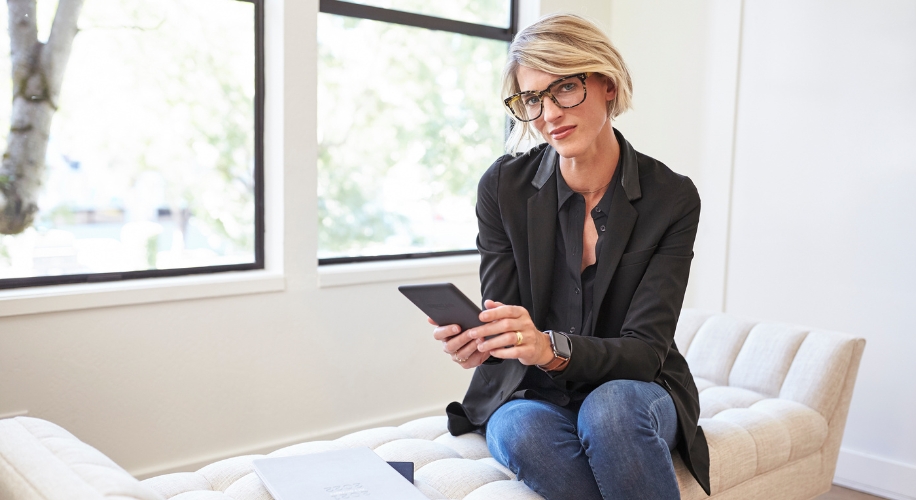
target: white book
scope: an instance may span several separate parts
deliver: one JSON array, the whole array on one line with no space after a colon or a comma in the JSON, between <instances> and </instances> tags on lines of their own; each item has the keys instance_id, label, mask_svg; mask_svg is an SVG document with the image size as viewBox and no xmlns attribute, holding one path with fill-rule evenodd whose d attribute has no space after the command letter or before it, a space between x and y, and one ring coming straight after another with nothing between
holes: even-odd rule
<instances>
[{"instance_id":1,"label":"white book","mask_svg":"<svg viewBox=\"0 0 916 500\"><path fill-rule=\"evenodd\" d=\"M382 500L428 500L418 489L369 448L365 447L303 455L252 460L253 466L269 492L275 500L341 500L359 499Z\"/></svg>"}]
</instances>

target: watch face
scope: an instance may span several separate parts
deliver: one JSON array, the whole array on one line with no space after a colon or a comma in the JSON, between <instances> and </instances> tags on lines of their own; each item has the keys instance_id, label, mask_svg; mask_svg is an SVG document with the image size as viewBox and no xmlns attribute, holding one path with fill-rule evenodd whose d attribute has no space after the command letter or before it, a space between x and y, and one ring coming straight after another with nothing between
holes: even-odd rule
<instances>
[{"instance_id":1,"label":"watch face","mask_svg":"<svg viewBox=\"0 0 916 500\"><path fill-rule=\"evenodd\" d=\"M564 358L570 358L571 352L571 348L569 339L563 333L551 331L550 336L553 347L556 354Z\"/></svg>"}]
</instances>

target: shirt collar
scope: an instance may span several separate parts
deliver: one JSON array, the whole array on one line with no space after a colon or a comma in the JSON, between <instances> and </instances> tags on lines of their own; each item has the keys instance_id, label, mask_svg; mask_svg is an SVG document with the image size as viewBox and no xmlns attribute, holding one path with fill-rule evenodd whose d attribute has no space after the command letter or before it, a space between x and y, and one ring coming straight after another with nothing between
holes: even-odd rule
<instances>
[{"instance_id":1,"label":"shirt collar","mask_svg":"<svg viewBox=\"0 0 916 500\"><path fill-rule=\"evenodd\" d=\"M620 157L618 161L619 181L627 195L628 201L634 201L641 198L641 191L639 182L637 153L629 143L618 130L614 128L614 132L620 146ZM558 155L552 147L548 146L542 156L537 170L531 182L534 188L540 190L558 168Z\"/></svg>"}]
</instances>

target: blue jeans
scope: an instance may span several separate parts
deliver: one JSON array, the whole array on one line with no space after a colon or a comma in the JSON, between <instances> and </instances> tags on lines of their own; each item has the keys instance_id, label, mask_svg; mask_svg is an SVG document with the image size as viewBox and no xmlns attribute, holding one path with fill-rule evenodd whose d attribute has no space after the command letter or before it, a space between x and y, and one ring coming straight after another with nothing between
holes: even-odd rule
<instances>
[{"instance_id":1,"label":"blue jeans","mask_svg":"<svg viewBox=\"0 0 916 500\"><path fill-rule=\"evenodd\" d=\"M670 453L676 444L678 423L674 404L668 393L657 384L630 380L613 380L598 387L578 406L560 407L547 402L534 400L512 400L501 406L490 418L486 430L488 448L495 459L512 471L533 490L548 500L633 499L680 499L680 494Z\"/></svg>"}]
</instances>

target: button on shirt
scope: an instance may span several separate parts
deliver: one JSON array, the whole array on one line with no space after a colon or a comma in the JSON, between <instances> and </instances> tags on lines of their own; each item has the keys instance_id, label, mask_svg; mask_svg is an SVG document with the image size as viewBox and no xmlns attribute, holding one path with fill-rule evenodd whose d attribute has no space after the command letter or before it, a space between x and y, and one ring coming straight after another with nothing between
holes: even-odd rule
<instances>
[{"instance_id":1,"label":"button on shirt","mask_svg":"<svg viewBox=\"0 0 916 500\"><path fill-rule=\"evenodd\" d=\"M544 328L576 335L592 335L591 327L593 311L593 288L599 261L581 270L583 237L586 209L584 196L572 190L565 181L558 167L556 171L558 199L557 216L556 249L552 279L552 294ZM588 393L571 393L554 381L551 376L534 366L530 366L513 398L540 399L562 406L583 400ZM619 181L620 168L617 168L605 193L590 214L598 234L595 250L596 259L600 256L603 243L607 240L608 214L615 188Z\"/></svg>"}]
</instances>

